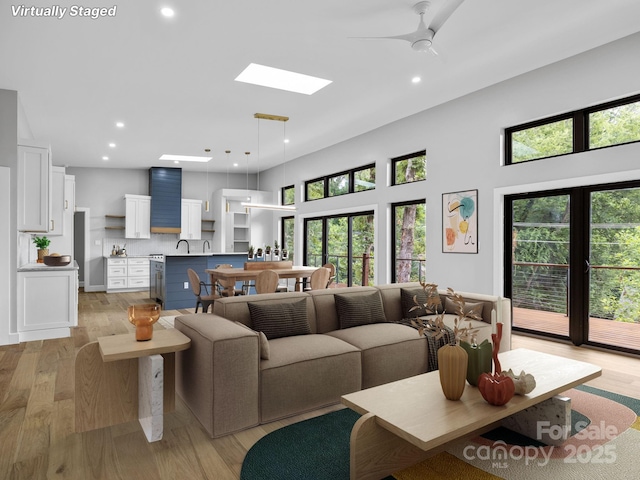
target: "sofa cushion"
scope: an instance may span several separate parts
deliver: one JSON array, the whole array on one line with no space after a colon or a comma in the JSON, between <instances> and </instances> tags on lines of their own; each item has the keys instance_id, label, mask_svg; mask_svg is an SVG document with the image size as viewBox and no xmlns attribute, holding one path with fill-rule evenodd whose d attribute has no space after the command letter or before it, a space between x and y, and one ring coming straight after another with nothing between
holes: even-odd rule
<instances>
[{"instance_id":1,"label":"sofa cushion","mask_svg":"<svg viewBox=\"0 0 640 480\"><path fill-rule=\"evenodd\" d=\"M428 345L425 337L420 336L414 328L404 325L393 323L375 323L327 333L326 336L332 336L350 344L362 351L362 388L367 388L428 372Z\"/></svg>"},{"instance_id":2,"label":"sofa cushion","mask_svg":"<svg viewBox=\"0 0 640 480\"><path fill-rule=\"evenodd\" d=\"M270 341L270 359L260 361L260 410L262 423L271 421L340 402L341 396L362 389L362 382L361 352L353 345L327 335L312 334L308 335L278 338Z\"/></svg>"},{"instance_id":3,"label":"sofa cushion","mask_svg":"<svg viewBox=\"0 0 640 480\"><path fill-rule=\"evenodd\" d=\"M437 314L442 310L442 306L440 296L436 290L430 296L423 288L401 288L401 296L402 312L403 318L411 318L433 314ZM418 304L418 305L415 304L414 297Z\"/></svg>"},{"instance_id":4,"label":"sofa cushion","mask_svg":"<svg viewBox=\"0 0 640 480\"><path fill-rule=\"evenodd\" d=\"M248 303L253 329L259 332L263 332L268 340L284 337L310 334L311 332L307 319L306 300L303 299L295 302L267 304L250 302Z\"/></svg>"},{"instance_id":5,"label":"sofa cushion","mask_svg":"<svg viewBox=\"0 0 640 480\"><path fill-rule=\"evenodd\" d=\"M463 312L466 317L470 317L478 319L483 317L484 302L466 302L463 308ZM445 297L445 312L448 314L457 315L456 303L449 297Z\"/></svg>"},{"instance_id":6,"label":"sofa cushion","mask_svg":"<svg viewBox=\"0 0 640 480\"><path fill-rule=\"evenodd\" d=\"M260 349L261 359L266 360L270 359L270 348L268 340L264 332L259 332L260 344Z\"/></svg>"},{"instance_id":7,"label":"sofa cushion","mask_svg":"<svg viewBox=\"0 0 640 480\"><path fill-rule=\"evenodd\" d=\"M377 291L371 294L349 295L336 294L335 299L336 309L341 329L350 328L356 326L374 323L386 322L386 318L384 312L380 296Z\"/></svg>"}]
</instances>

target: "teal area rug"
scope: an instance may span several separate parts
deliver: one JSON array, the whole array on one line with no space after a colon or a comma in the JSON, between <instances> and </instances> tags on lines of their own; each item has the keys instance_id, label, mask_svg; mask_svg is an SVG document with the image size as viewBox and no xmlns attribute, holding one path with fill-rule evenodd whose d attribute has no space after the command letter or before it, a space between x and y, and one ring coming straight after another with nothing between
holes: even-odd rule
<instances>
[{"instance_id":1,"label":"teal area rug","mask_svg":"<svg viewBox=\"0 0 640 480\"><path fill-rule=\"evenodd\" d=\"M635 454L631 454L640 438L640 400L615 394L591 387L582 386L575 389L584 394L575 402L572 414L572 439L589 436L590 429L597 431L610 408L606 402L612 401L627 409L631 420L624 423L631 433L621 431L606 450L600 445L590 445L589 450L585 450L586 442L575 440L573 452L578 454L573 458L556 449L543 466L539 458L538 465L545 468L532 469L530 462L515 458L500 462L483 459L480 455L469 455L469 452L479 452L498 443L514 446L509 452L523 451L519 445L540 449L542 444L504 429L497 429L477 439L477 443L467 441L412 468L393 475L384 480L397 480L429 478L492 479L527 478L543 479L568 478L602 478L589 472L610 472L611 476L604 474L603 478L640 478L635 467ZM247 453L241 471L241 480L347 480L349 476L349 442L351 430L360 415L348 409L343 409L281 428L260 439ZM594 413L594 405L600 405L598 412Z\"/></svg>"}]
</instances>

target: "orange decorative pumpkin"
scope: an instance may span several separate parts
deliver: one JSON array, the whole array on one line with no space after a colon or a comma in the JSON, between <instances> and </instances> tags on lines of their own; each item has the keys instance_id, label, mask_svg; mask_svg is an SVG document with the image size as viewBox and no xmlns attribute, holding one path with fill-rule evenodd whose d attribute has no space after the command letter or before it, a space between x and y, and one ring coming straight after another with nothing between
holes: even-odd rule
<instances>
[{"instance_id":1,"label":"orange decorative pumpkin","mask_svg":"<svg viewBox=\"0 0 640 480\"><path fill-rule=\"evenodd\" d=\"M503 405L510 401L515 393L515 386L512 378L505 375L484 373L480 375L478 382L478 388L483 397L489 404L499 406Z\"/></svg>"}]
</instances>

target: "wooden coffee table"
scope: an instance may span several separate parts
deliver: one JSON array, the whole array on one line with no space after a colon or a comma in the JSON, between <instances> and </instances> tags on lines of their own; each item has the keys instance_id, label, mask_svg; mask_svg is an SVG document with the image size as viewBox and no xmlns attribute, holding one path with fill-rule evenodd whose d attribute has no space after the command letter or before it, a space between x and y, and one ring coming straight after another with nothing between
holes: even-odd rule
<instances>
[{"instance_id":1,"label":"wooden coffee table","mask_svg":"<svg viewBox=\"0 0 640 480\"><path fill-rule=\"evenodd\" d=\"M499 354L503 370L511 369L518 374L523 370L536 378L536 387L530 394L523 396L516 395L510 402L500 407L489 405L482 397L478 389L467 385L460 401L450 401L443 396L439 381L439 373L435 371L342 396L343 404L363 415L353 427L350 444L350 479L379 479L419 462L444 450L453 442L465 438L473 437L500 426L501 420L601 375L601 368L595 365L525 349L517 349Z\"/></svg>"}]
</instances>

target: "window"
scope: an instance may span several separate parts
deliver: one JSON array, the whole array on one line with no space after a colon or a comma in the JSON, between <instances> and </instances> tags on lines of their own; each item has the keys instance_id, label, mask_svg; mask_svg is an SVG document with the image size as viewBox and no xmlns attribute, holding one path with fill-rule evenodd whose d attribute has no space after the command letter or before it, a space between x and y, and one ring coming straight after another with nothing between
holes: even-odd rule
<instances>
[{"instance_id":1,"label":"window","mask_svg":"<svg viewBox=\"0 0 640 480\"><path fill-rule=\"evenodd\" d=\"M282 205L294 205L295 203L295 188L294 184L289 186L285 187L282 188Z\"/></svg>"},{"instance_id":2,"label":"window","mask_svg":"<svg viewBox=\"0 0 640 480\"><path fill-rule=\"evenodd\" d=\"M511 149L512 155L512 163L517 163L526 161L571 153L573 150L573 118L568 118L549 123L538 125L512 132L511 139L512 145Z\"/></svg>"},{"instance_id":3,"label":"window","mask_svg":"<svg viewBox=\"0 0 640 480\"><path fill-rule=\"evenodd\" d=\"M289 260L293 260L294 256L294 224L295 224L293 215L288 217L282 217L281 228L282 249L287 251L287 255Z\"/></svg>"},{"instance_id":4,"label":"window","mask_svg":"<svg viewBox=\"0 0 640 480\"><path fill-rule=\"evenodd\" d=\"M631 97L541 120L505 129L505 161L507 165L557 156L640 141L640 95Z\"/></svg>"},{"instance_id":5,"label":"window","mask_svg":"<svg viewBox=\"0 0 640 480\"><path fill-rule=\"evenodd\" d=\"M306 199L307 201L320 199L325 197L325 192L324 188L325 184L324 178L316 180L310 181L306 183Z\"/></svg>"},{"instance_id":6,"label":"window","mask_svg":"<svg viewBox=\"0 0 640 480\"><path fill-rule=\"evenodd\" d=\"M634 102L616 106L609 108L589 113L589 134L588 138L589 142L589 148L597 148L604 147L632 142L640 140L640 100Z\"/></svg>"},{"instance_id":7,"label":"window","mask_svg":"<svg viewBox=\"0 0 640 480\"><path fill-rule=\"evenodd\" d=\"M394 229L392 231L392 282L397 283L420 281L425 281L426 223L426 205L424 200L393 204L392 209Z\"/></svg>"},{"instance_id":8,"label":"window","mask_svg":"<svg viewBox=\"0 0 640 480\"><path fill-rule=\"evenodd\" d=\"M375 181L376 177L375 172L375 166L370 166L363 169L354 171L354 192L367 191L365 190L375 189Z\"/></svg>"},{"instance_id":9,"label":"window","mask_svg":"<svg viewBox=\"0 0 640 480\"><path fill-rule=\"evenodd\" d=\"M375 165L372 164L355 169L326 176L321 178L310 180L305 183L306 201L314 200L341 195L375 189Z\"/></svg>"},{"instance_id":10,"label":"window","mask_svg":"<svg viewBox=\"0 0 640 480\"><path fill-rule=\"evenodd\" d=\"M426 178L426 150L414 153L391 159L392 171L392 185L399 185L427 179Z\"/></svg>"},{"instance_id":11,"label":"window","mask_svg":"<svg viewBox=\"0 0 640 480\"><path fill-rule=\"evenodd\" d=\"M305 231L304 260L304 265L318 266L331 262L336 268L336 275L335 284L339 286L372 285L374 280L373 244L374 236L374 215L371 211L341 215L329 216L305 219L304 226Z\"/></svg>"},{"instance_id":12,"label":"window","mask_svg":"<svg viewBox=\"0 0 640 480\"><path fill-rule=\"evenodd\" d=\"M344 173L331 177L330 176L328 180L329 192L329 196L336 196L345 194L349 193L349 173Z\"/></svg>"}]
</instances>

